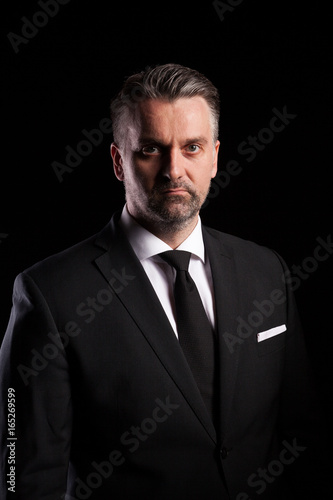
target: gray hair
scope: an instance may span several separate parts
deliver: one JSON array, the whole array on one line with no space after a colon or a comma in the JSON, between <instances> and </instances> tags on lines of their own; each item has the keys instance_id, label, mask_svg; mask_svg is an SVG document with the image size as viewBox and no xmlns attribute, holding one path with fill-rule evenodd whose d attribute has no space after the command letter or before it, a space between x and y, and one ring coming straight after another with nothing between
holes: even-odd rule
<instances>
[{"instance_id":1,"label":"gray hair","mask_svg":"<svg viewBox=\"0 0 333 500\"><path fill-rule=\"evenodd\" d=\"M111 116L114 141L119 145L122 137L122 129L121 125L125 116L130 109L134 109L138 103L147 99L164 99L171 102L180 98L190 98L196 96L200 96L205 99L211 112L212 131L214 142L218 137L219 128L220 100L219 93L217 89L208 78L196 70L177 64L170 63L153 67L148 67L144 70L136 74L129 76L125 81L120 91L111 101Z\"/></svg>"}]
</instances>

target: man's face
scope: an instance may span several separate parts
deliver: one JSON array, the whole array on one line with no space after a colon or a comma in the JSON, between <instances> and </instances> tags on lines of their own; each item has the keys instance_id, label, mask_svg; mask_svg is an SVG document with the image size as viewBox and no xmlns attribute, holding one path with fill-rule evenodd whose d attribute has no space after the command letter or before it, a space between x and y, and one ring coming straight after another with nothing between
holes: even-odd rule
<instances>
[{"instance_id":1,"label":"man's face","mask_svg":"<svg viewBox=\"0 0 333 500\"><path fill-rule=\"evenodd\" d=\"M208 193L211 180L216 174L219 141L213 142L210 108L203 98L198 96L191 98L182 98L172 102L161 100L147 100L140 103L124 125L126 132L122 145L112 145L111 150L116 177L124 183L128 210L145 228L162 226L166 230L175 230L183 228L191 221L195 220Z\"/></svg>"}]
</instances>

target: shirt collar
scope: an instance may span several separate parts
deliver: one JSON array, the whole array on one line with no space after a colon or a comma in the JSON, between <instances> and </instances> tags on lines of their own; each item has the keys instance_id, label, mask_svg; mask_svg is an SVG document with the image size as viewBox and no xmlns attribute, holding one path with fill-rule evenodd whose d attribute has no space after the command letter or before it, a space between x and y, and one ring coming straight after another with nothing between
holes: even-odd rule
<instances>
[{"instance_id":1,"label":"shirt collar","mask_svg":"<svg viewBox=\"0 0 333 500\"><path fill-rule=\"evenodd\" d=\"M160 253L171 249L172 248L159 238L140 225L129 213L125 204L123 208L120 220L120 224L128 239L133 249L140 261L150 258ZM200 216L199 216L197 225L189 236L177 248L177 250L181 250L188 251L202 260L203 264L205 261L205 253L202 232L202 228Z\"/></svg>"}]
</instances>

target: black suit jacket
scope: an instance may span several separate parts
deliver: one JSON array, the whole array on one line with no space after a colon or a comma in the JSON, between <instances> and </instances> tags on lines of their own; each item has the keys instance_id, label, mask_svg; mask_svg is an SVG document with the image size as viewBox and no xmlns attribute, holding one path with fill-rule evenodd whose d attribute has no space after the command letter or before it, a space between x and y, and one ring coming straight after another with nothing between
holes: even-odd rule
<instances>
[{"instance_id":1,"label":"black suit jacket","mask_svg":"<svg viewBox=\"0 0 333 500\"><path fill-rule=\"evenodd\" d=\"M290 499L300 486L288 479L302 467L311 446L311 435L318 426L313 405L311 384L303 337L293 297L286 284L286 266L275 252L256 244L204 227L203 232L205 247L210 260L214 284L220 364L220 424L216 429L211 422L178 342L156 295L141 265L117 224L118 212L100 233L31 267L17 277L14 288L12 313L1 350L2 450L6 476L2 474L2 497L28 500L99 499L214 500L259 498ZM284 324L287 330L258 343L257 333L266 331ZM15 427L7 410L8 390L11 402L15 399ZM15 492L9 491L10 479L15 480ZM300 474L301 482L308 481L308 475Z\"/></svg>"}]
</instances>

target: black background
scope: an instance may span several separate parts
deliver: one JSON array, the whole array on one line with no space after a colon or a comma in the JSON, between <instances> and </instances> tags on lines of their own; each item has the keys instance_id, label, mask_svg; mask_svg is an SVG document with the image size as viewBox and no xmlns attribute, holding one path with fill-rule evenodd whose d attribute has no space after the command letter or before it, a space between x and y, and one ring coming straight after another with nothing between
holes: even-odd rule
<instances>
[{"instance_id":1,"label":"black background","mask_svg":"<svg viewBox=\"0 0 333 500\"><path fill-rule=\"evenodd\" d=\"M7 35L11 32L22 37L23 15L31 21L41 8L37 1L16 1L6 6L2 14L3 72L1 200L0 239L1 277L1 319L0 342L10 314L12 286L15 276L26 267L99 231L123 202L123 188L114 176L109 151L112 134L104 134L102 142L59 182L51 165L55 161L65 164L66 146L74 148L85 138L81 131L98 128L100 121L109 117L109 99L118 91L125 77L150 65L174 62L198 69L211 79L221 92L220 149L219 169L224 169L229 160L237 160L243 169L202 211L202 219L208 225L273 248L283 256L289 266L299 265L315 251L318 236L326 240L332 231L331 178L331 124L329 68L331 60L330 43L329 9L321 3L244 0L225 14L222 21L211 1L125 2L121 3L71 0L65 5L59 6L59 12L26 43L19 43L16 54ZM332 337L332 255L301 281L295 293L320 391L329 413ZM250 163L237 150L239 144L268 125L275 107L282 112L283 107L296 116Z\"/></svg>"}]
</instances>

